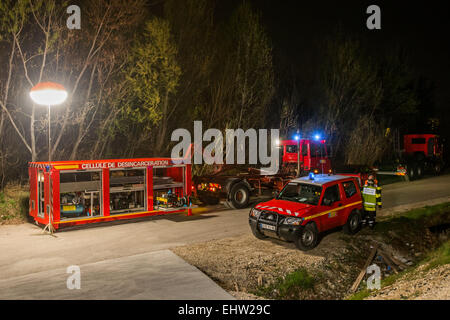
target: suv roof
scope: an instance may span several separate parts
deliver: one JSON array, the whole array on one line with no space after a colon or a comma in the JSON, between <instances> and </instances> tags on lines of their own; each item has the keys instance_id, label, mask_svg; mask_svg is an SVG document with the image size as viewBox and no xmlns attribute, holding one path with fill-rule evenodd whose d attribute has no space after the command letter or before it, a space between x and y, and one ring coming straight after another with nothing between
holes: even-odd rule
<instances>
[{"instance_id":1,"label":"suv roof","mask_svg":"<svg viewBox=\"0 0 450 320\"><path fill-rule=\"evenodd\" d=\"M291 182L299 182L312 184L316 185L321 186L327 183L337 181L348 179L354 179L354 177L350 176L338 175L318 174L316 175L315 175L313 180L312 180L307 176L302 177L291 180Z\"/></svg>"}]
</instances>

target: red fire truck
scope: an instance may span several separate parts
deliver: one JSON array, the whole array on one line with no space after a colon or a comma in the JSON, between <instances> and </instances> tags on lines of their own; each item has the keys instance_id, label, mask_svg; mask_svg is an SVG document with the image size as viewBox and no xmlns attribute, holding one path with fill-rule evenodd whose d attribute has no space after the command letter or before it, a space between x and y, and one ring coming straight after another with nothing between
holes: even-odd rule
<instances>
[{"instance_id":1,"label":"red fire truck","mask_svg":"<svg viewBox=\"0 0 450 320\"><path fill-rule=\"evenodd\" d=\"M326 146L326 141L324 140L298 139L300 140L284 140L280 141L281 165L284 170L292 172L296 172L298 164L300 164L300 175L303 176L311 172L324 174L331 172L331 162L328 156L328 152Z\"/></svg>"},{"instance_id":2,"label":"red fire truck","mask_svg":"<svg viewBox=\"0 0 450 320\"><path fill-rule=\"evenodd\" d=\"M169 158L146 158L142 159L130 159L42 162L29 162L30 194L29 213L34 219L37 224L48 225L49 223L56 229L65 226L70 226L89 223L134 218L178 212L187 212L191 215L191 166L187 164L176 164Z\"/></svg>"}]
</instances>

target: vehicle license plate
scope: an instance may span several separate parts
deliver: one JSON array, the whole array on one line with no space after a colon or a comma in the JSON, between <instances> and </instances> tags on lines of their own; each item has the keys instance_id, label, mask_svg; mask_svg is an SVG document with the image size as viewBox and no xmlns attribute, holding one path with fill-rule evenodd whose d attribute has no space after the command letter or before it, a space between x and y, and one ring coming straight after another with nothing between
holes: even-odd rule
<instances>
[{"instance_id":1,"label":"vehicle license plate","mask_svg":"<svg viewBox=\"0 0 450 320\"><path fill-rule=\"evenodd\" d=\"M269 230L274 231L276 230L276 227L271 225L263 224L261 222L260 227L260 228Z\"/></svg>"}]
</instances>

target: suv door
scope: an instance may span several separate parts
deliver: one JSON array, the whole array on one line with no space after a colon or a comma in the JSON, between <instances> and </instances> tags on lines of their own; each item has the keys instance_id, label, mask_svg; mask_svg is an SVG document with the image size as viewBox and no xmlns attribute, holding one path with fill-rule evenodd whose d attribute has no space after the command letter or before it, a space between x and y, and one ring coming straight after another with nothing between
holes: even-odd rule
<instances>
[{"instance_id":1,"label":"suv door","mask_svg":"<svg viewBox=\"0 0 450 320\"><path fill-rule=\"evenodd\" d=\"M360 201L361 198L358 186L355 180L351 180L347 181L344 181L341 183L343 192L344 197L345 196L346 200L344 201L344 205L346 205ZM350 206L342 210L341 219L341 225L345 224L349 215L354 208L354 206Z\"/></svg>"},{"instance_id":2,"label":"suv door","mask_svg":"<svg viewBox=\"0 0 450 320\"><path fill-rule=\"evenodd\" d=\"M326 214L320 216L321 218L321 223L323 230L331 229L340 225L341 217L343 210L334 210L342 206L342 202L339 184L335 182L335 184L328 186L325 190L322 198L320 211L323 212L332 210L333 211Z\"/></svg>"}]
</instances>

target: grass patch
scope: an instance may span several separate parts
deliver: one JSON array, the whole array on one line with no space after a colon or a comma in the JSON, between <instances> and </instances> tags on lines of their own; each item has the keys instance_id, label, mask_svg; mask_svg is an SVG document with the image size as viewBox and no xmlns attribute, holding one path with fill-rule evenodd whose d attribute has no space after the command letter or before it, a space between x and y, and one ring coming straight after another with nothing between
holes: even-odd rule
<instances>
[{"instance_id":1,"label":"grass patch","mask_svg":"<svg viewBox=\"0 0 450 320\"><path fill-rule=\"evenodd\" d=\"M298 299L300 291L309 290L313 289L316 282L316 279L312 276L311 276L306 268L300 268L291 273L287 274L284 278L279 278L274 284L267 286L263 287L259 287L254 293L260 296L272 298L277 299L287 299L291 298Z\"/></svg>"},{"instance_id":2,"label":"grass patch","mask_svg":"<svg viewBox=\"0 0 450 320\"><path fill-rule=\"evenodd\" d=\"M21 186L17 185L7 185L4 189L0 191L0 224L16 224L26 222L28 217L29 195L28 190Z\"/></svg>"},{"instance_id":3,"label":"grass patch","mask_svg":"<svg viewBox=\"0 0 450 320\"><path fill-rule=\"evenodd\" d=\"M450 264L450 240L448 240L442 244L439 248L429 253L422 263L426 263L427 265L428 266L424 269L427 270L443 265L448 264Z\"/></svg>"},{"instance_id":4,"label":"grass patch","mask_svg":"<svg viewBox=\"0 0 450 320\"><path fill-rule=\"evenodd\" d=\"M422 208L413 209L393 217L382 217L377 219L376 232L385 234L392 230L409 233L415 230L422 230L427 227L447 222L450 222L450 202L430 206L426 206Z\"/></svg>"}]
</instances>

